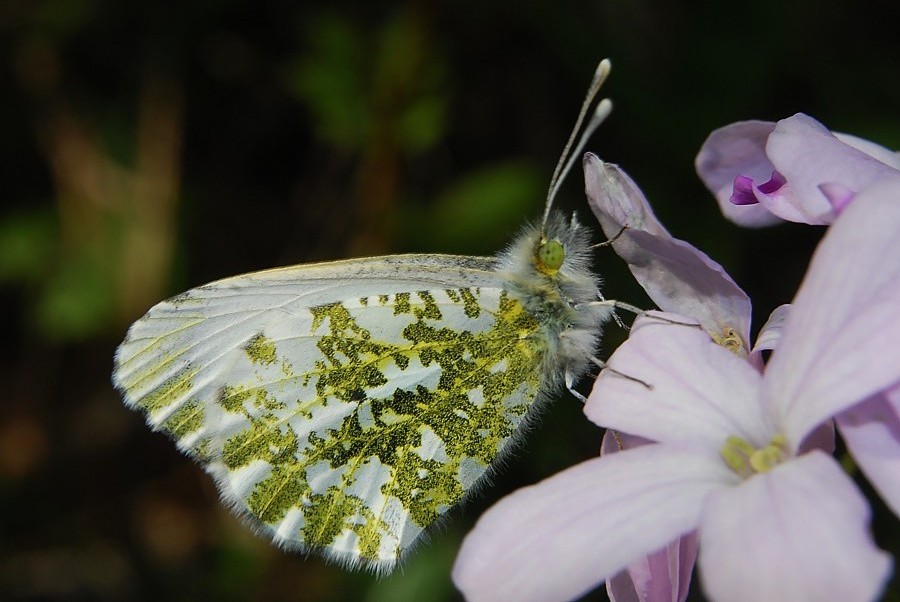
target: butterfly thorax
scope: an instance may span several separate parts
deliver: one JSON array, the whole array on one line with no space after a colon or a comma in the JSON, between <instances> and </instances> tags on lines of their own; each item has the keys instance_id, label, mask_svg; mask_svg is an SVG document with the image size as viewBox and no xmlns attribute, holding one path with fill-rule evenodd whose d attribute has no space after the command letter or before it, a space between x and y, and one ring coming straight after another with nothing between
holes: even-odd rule
<instances>
[{"instance_id":1,"label":"butterfly thorax","mask_svg":"<svg viewBox=\"0 0 900 602\"><path fill-rule=\"evenodd\" d=\"M541 323L540 338L544 348L542 372L545 376L545 391L549 393L560 385L563 375L568 372L575 380L584 374L599 344L601 324L611 316L611 308L594 304L599 298L600 278L591 271L589 232L579 224L575 218L567 219L560 213L552 213L544 227L528 226L500 257L500 270L507 273L512 290L527 309Z\"/></svg>"}]
</instances>

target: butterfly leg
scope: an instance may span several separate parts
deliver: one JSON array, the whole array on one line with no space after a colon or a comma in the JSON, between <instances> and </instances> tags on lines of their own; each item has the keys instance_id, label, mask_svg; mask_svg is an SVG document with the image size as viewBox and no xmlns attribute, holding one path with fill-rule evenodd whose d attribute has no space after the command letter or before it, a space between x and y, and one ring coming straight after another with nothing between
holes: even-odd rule
<instances>
[{"instance_id":1,"label":"butterfly leg","mask_svg":"<svg viewBox=\"0 0 900 602\"><path fill-rule=\"evenodd\" d=\"M621 309L629 312L637 316L644 314L648 311L631 304L612 299L608 300L604 298L598 293L601 301L590 302L586 305L599 306L604 306L611 307L615 309Z\"/></svg>"},{"instance_id":2,"label":"butterfly leg","mask_svg":"<svg viewBox=\"0 0 900 602\"><path fill-rule=\"evenodd\" d=\"M588 402L586 397L585 397L579 392L574 388L576 377L574 373L567 369L564 375L564 380L566 389L577 399L584 403Z\"/></svg>"},{"instance_id":3,"label":"butterfly leg","mask_svg":"<svg viewBox=\"0 0 900 602\"><path fill-rule=\"evenodd\" d=\"M624 224L620 229L613 237L605 241L592 245L590 249L595 249L613 245L614 242L621 237L622 234L629 228L628 224Z\"/></svg>"},{"instance_id":4,"label":"butterfly leg","mask_svg":"<svg viewBox=\"0 0 900 602\"><path fill-rule=\"evenodd\" d=\"M650 390L654 389L652 385L640 379L621 372L613 368L609 367L608 363L603 361L598 358L591 356L590 361L601 368L602 372L596 377L599 378L604 374L608 372L619 376L642 385Z\"/></svg>"}]
</instances>

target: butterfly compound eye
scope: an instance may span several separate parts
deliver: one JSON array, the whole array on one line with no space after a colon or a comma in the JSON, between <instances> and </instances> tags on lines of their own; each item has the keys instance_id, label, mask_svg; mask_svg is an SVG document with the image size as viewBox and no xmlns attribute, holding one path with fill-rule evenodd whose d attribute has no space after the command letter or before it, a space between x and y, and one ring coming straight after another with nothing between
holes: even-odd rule
<instances>
[{"instance_id":1,"label":"butterfly compound eye","mask_svg":"<svg viewBox=\"0 0 900 602\"><path fill-rule=\"evenodd\" d=\"M565 250L563 246L559 241L552 240L542 242L537 251L536 260L537 266L540 271L549 275L555 274L563 264L565 257Z\"/></svg>"}]
</instances>

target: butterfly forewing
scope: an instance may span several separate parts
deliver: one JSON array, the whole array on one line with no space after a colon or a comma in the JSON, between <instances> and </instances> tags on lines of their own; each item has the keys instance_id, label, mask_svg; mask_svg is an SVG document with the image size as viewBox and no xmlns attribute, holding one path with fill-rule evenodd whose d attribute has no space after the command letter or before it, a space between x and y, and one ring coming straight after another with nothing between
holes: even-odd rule
<instances>
[{"instance_id":1,"label":"butterfly forewing","mask_svg":"<svg viewBox=\"0 0 900 602\"><path fill-rule=\"evenodd\" d=\"M142 409L153 428L167 432L214 475L224 498L283 546L320 549L340 561L388 570L428 526L460 500L502 451L540 389L540 367L546 344L539 324L493 270L492 260L443 256L407 256L295 267L236 277L201 287L158 305L133 326L117 354L115 380L129 404Z\"/></svg>"}]
</instances>

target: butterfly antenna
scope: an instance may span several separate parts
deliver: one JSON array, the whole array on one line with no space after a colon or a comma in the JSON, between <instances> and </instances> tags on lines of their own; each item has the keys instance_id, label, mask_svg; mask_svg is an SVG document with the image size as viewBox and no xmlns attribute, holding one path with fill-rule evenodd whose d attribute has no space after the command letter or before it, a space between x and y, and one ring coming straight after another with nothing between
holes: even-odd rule
<instances>
[{"instance_id":1,"label":"butterfly antenna","mask_svg":"<svg viewBox=\"0 0 900 602\"><path fill-rule=\"evenodd\" d=\"M562 183L591 136L612 110L612 102L608 99L602 99L598 104L586 127L582 130L582 124L600 88L609 74L612 65L608 59L604 59L597 66L590 86L584 100L575 125L565 146L551 178L542 224L542 229L546 224L556 195ZM577 137L578 143L574 144Z\"/></svg>"}]
</instances>

